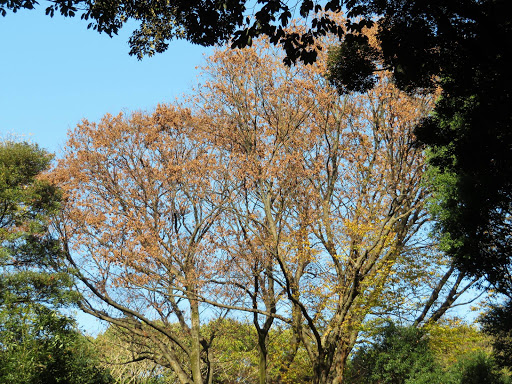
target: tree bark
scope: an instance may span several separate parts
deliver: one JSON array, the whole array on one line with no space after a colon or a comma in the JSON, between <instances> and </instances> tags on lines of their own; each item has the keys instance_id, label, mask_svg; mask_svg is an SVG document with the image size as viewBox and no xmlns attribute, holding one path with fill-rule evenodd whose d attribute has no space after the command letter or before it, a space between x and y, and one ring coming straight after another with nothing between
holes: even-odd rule
<instances>
[{"instance_id":1,"label":"tree bark","mask_svg":"<svg viewBox=\"0 0 512 384\"><path fill-rule=\"evenodd\" d=\"M190 300L191 312L191 342L190 357L190 361L192 376L194 384L203 384L203 379L201 373L201 360L200 356L201 352L200 333L200 327L199 308L197 300L193 299Z\"/></svg>"},{"instance_id":2,"label":"tree bark","mask_svg":"<svg viewBox=\"0 0 512 384\"><path fill-rule=\"evenodd\" d=\"M259 363L258 372L259 380L259 384L267 384L267 358L268 352L267 348L268 342L268 332L260 329L258 332L258 341Z\"/></svg>"}]
</instances>

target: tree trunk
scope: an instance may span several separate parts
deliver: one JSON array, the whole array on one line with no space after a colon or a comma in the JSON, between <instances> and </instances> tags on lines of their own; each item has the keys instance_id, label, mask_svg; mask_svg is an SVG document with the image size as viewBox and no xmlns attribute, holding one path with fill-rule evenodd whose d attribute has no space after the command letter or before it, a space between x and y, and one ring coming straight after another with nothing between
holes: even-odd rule
<instances>
[{"instance_id":1,"label":"tree trunk","mask_svg":"<svg viewBox=\"0 0 512 384\"><path fill-rule=\"evenodd\" d=\"M258 335L258 341L259 363L258 374L259 380L259 384L267 384L267 356L268 332L262 331L264 330L259 330Z\"/></svg>"},{"instance_id":2,"label":"tree trunk","mask_svg":"<svg viewBox=\"0 0 512 384\"><path fill-rule=\"evenodd\" d=\"M312 384L328 384L328 382L330 367L327 366L324 361L322 361L317 364L315 364L313 372L314 376L313 379Z\"/></svg>"},{"instance_id":3,"label":"tree trunk","mask_svg":"<svg viewBox=\"0 0 512 384\"><path fill-rule=\"evenodd\" d=\"M336 352L335 370L335 374L331 384L343 384L344 373L346 365L347 360L350 352L350 349L343 343Z\"/></svg>"},{"instance_id":4,"label":"tree trunk","mask_svg":"<svg viewBox=\"0 0 512 384\"><path fill-rule=\"evenodd\" d=\"M200 355L201 351L200 334L200 328L199 309L197 300L190 300L191 304L191 340L190 359L190 363L193 381L194 384L203 384L203 381L201 373L201 360Z\"/></svg>"},{"instance_id":5,"label":"tree trunk","mask_svg":"<svg viewBox=\"0 0 512 384\"><path fill-rule=\"evenodd\" d=\"M332 363L332 359L328 354L330 353L323 348L318 348L317 353L316 360L313 364L313 377L312 384L328 384L328 381L330 370Z\"/></svg>"}]
</instances>

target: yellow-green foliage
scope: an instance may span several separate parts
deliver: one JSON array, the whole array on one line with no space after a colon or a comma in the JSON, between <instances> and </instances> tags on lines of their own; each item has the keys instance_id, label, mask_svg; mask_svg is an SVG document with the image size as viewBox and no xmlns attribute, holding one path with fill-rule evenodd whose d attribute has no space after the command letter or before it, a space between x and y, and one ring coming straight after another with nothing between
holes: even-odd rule
<instances>
[{"instance_id":1,"label":"yellow-green foliage","mask_svg":"<svg viewBox=\"0 0 512 384\"><path fill-rule=\"evenodd\" d=\"M491 353L490 338L477 329L475 325L467 324L459 319L448 319L425 326L430 337L430 346L442 368L447 368L465 356L478 352Z\"/></svg>"}]
</instances>

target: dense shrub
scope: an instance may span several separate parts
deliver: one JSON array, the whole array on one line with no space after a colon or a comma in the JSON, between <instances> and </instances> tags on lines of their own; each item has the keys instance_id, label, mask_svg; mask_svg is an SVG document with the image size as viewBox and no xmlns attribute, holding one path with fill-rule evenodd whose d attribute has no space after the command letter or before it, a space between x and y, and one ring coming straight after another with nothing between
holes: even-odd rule
<instances>
[{"instance_id":1,"label":"dense shrub","mask_svg":"<svg viewBox=\"0 0 512 384\"><path fill-rule=\"evenodd\" d=\"M364 345L356 351L351 360L346 375L346 382L350 384L487 384L509 384L511 379L501 373L498 366L493 358L482 351L463 356L453 365L444 369L439 363L441 357L435 355L431 347L429 336L425 330L412 327L399 327L393 324L389 324L376 336L373 343L369 343Z\"/></svg>"}]
</instances>

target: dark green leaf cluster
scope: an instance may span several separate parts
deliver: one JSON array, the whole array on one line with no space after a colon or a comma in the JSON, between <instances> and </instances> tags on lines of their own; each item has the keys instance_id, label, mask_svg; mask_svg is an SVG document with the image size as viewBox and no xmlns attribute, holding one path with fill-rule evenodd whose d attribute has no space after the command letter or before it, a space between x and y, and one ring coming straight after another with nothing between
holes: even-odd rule
<instances>
[{"instance_id":1,"label":"dark green leaf cluster","mask_svg":"<svg viewBox=\"0 0 512 384\"><path fill-rule=\"evenodd\" d=\"M484 276L503 292L512 291L512 283L509 270L512 260L511 216L512 210L512 116L509 109L512 104L512 18L507 10L508 2L504 0L457 0L453 1L429 0L408 1L398 0L356 0L347 2L349 16L369 19L376 15L377 34L380 50L378 55L371 51L369 42L359 38L354 54L354 41L347 36L339 48L333 51L329 75L331 81L342 93L352 90L363 91L373 86L372 77L376 68L392 70L395 83L402 89L415 92L441 87L442 93L436 104L434 114L416 128L418 142L429 146L432 187L435 197L432 207L438 221L438 232L441 236L445 250L457 259L459 268L478 276ZM357 35L362 29L355 27L349 33ZM375 64L372 73L371 61Z\"/></svg>"},{"instance_id":2,"label":"dark green leaf cluster","mask_svg":"<svg viewBox=\"0 0 512 384\"><path fill-rule=\"evenodd\" d=\"M512 301L510 300L503 305L499 306L494 306L480 321L482 325L483 332L492 336L493 354L497 362L500 366L512 369Z\"/></svg>"},{"instance_id":3,"label":"dark green leaf cluster","mask_svg":"<svg viewBox=\"0 0 512 384\"><path fill-rule=\"evenodd\" d=\"M0 354L0 382L14 384L47 384L52 383L101 384L110 382L108 374L97 368L84 338L76 329L72 320L60 313L59 309L75 304L80 297L73 289L73 278L64 268L58 242L49 233L50 217L59 211L60 192L37 176L49 167L52 156L37 146L25 142L5 141L0 143Z\"/></svg>"},{"instance_id":4,"label":"dark green leaf cluster","mask_svg":"<svg viewBox=\"0 0 512 384\"><path fill-rule=\"evenodd\" d=\"M306 18L311 12L330 11L340 12L341 8L341 1L329 1L323 6L310 0L291 6L280 0L259 0L255 2L244 0L152 0L145 1L104 0L54 0L46 9L46 14L53 17L56 12L66 16L73 16L80 14L81 19L89 21L87 27L110 36L118 33L127 21L134 21L139 25L129 38L130 54L139 58L165 51L171 39L180 38L205 46L229 42L235 47L250 46L255 38L268 35L272 43L281 45L287 53L285 61L290 64L299 59L307 63L316 61L318 47L315 45L314 38L328 33L343 34L343 28L325 13L312 17L310 26L304 33L290 32L286 28L290 23L293 13L298 9L301 16ZM23 8L32 9L39 4L33 0L0 1L0 14L6 17L7 11L15 12Z\"/></svg>"},{"instance_id":5,"label":"dark green leaf cluster","mask_svg":"<svg viewBox=\"0 0 512 384\"><path fill-rule=\"evenodd\" d=\"M353 384L360 383L404 384L421 383L443 383L441 372L429 347L428 336L420 329L409 327L398 327L393 324L388 324L376 338L374 345L362 347L355 353L350 366L348 382Z\"/></svg>"},{"instance_id":6,"label":"dark green leaf cluster","mask_svg":"<svg viewBox=\"0 0 512 384\"><path fill-rule=\"evenodd\" d=\"M373 344L364 345L356 351L349 365L346 382L350 384L440 384L507 384L508 377L501 374L492 358L481 352L462 357L456 364L443 370L437 361L429 343L429 336L424 330L412 327L399 327L389 323L376 337Z\"/></svg>"},{"instance_id":7,"label":"dark green leaf cluster","mask_svg":"<svg viewBox=\"0 0 512 384\"><path fill-rule=\"evenodd\" d=\"M103 384L114 383L108 372L98 367L97 358L90 342L77 331L73 321L55 311L43 306L11 308L10 313L0 312L0 382L12 384L51 384L56 383L79 384Z\"/></svg>"},{"instance_id":8,"label":"dark green leaf cluster","mask_svg":"<svg viewBox=\"0 0 512 384\"><path fill-rule=\"evenodd\" d=\"M207 46L226 41L232 36L236 28L242 24L245 7L245 0L176 0L172 1L162 0L141 1L99 0L54 0L46 9L46 14L52 17L57 12L65 16L73 17L80 13L81 19L89 21L88 28L105 33L111 36L117 33L128 20L134 20L139 23L139 27L133 33L129 41L131 48L130 53L139 57L165 51L168 46L168 41L174 38L184 38L194 43ZM32 9L39 4L35 0L10 0L0 2L0 14L6 16L8 10L15 12L21 9Z\"/></svg>"},{"instance_id":9,"label":"dark green leaf cluster","mask_svg":"<svg viewBox=\"0 0 512 384\"><path fill-rule=\"evenodd\" d=\"M347 35L343 44L337 47L332 47L329 53L327 78L340 94L347 94L351 92L363 92L374 87L377 80L376 76L377 66L376 61L378 57L378 51L369 45L367 36L362 35Z\"/></svg>"},{"instance_id":10,"label":"dark green leaf cluster","mask_svg":"<svg viewBox=\"0 0 512 384\"><path fill-rule=\"evenodd\" d=\"M480 352L459 361L451 370L447 375L448 379L447 383L462 384L480 384L484 383L489 384L510 384L510 377L499 372L493 358L485 354Z\"/></svg>"},{"instance_id":11,"label":"dark green leaf cluster","mask_svg":"<svg viewBox=\"0 0 512 384\"><path fill-rule=\"evenodd\" d=\"M430 89L436 86L438 79L452 73L467 76L473 71L467 58L480 54L473 49L482 48L477 41L488 24L494 22L494 12L506 2L502 1L455 0L448 2L440 0L429 1L425 0L410 1L398 0L352 0L346 2L348 12L347 16L352 19L361 19L365 22L350 23L347 37L340 46L353 45L349 36L358 36L365 27L377 25L377 37L380 47L380 54L377 58L372 51L372 55L382 68L392 70L396 84L402 89L413 91L420 89ZM484 33L499 39L494 30ZM347 65L347 71L357 71L357 67L353 69ZM345 58L342 54L339 58L341 62ZM350 80L343 85L350 86Z\"/></svg>"}]
</instances>

